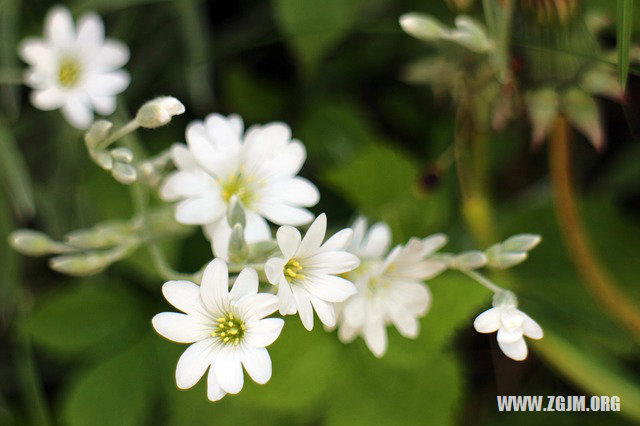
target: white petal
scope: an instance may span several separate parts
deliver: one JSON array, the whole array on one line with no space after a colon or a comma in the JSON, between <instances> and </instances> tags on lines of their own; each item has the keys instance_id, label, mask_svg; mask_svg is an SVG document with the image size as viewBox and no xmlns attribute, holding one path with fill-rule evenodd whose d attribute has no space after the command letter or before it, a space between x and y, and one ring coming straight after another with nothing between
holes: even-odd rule
<instances>
[{"instance_id":1,"label":"white petal","mask_svg":"<svg viewBox=\"0 0 640 426\"><path fill-rule=\"evenodd\" d=\"M300 244L297 256L306 257L318 251L324 239L326 233L327 219L325 213L319 215L310 226Z\"/></svg>"},{"instance_id":2,"label":"white petal","mask_svg":"<svg viewBox=\"0 0 640 426\"><path fill-rule=\"evenodd\" d=\"M269 258L265 264L265 273L269 282L274 285L279 283L283 275L283 269L285 265L285 261L280 258Z\"/></svg>"},{"instance_id":3,"label":"white petal","mask_svg":"<svg viewBox=\"0 0 640 426\"><path fill-rule=\"evenodd\" d=\"M214 348L215 343L212 338L195 343L188 347L179 359L176 370L176 380L177 386L181 389L186 389L190 388L196 384L204 374L206 370L210 365L215 353Z\"/></svg>"},{"instance_id":4,"label":"white petal","mask_svg":"<svg viewBox=\"0 0 640 426\"><path fill-rule=\"evenodd\" d=\"M286 280L283 275L278 285L278 289L277 296L279 300L279 311L281 315L291 315L297 313L297 308L293 294L291 286Z\"/></svg>"},{"instance_id":5,"label":"white petal","mask_svg":"<svg viewBox=\"0 0 640 426\"><path fill-rule=\"evenodd\" d=\"M176 308L185 313L194 313L200 305L201 301L200 296L200 287L194 283L189 281L168 281L162 287L162 292L167 301L173 305Z\"/></svg>"},{"instance_id":6,"label":"white petal","mask_svg":"<svg viewBox=\"0 0 640 426\"><path fill-rule=\"evenodd\" d=\"M236 394L243 388L243 374L239 352L233 349L227 349L219 351L213 363L212 367L214 370L216 378L221 388L225 391L231 394Z\"/></svg>"},{"instance_id":7,"label":"white petal","mask_svg":"<svg viewBox=\"0 0 640 426\"><path fill-rule=\"evenodd\" d=\"M340 341L344 343L348 343L352 342L355 338L357 334L358 329L352 327L346 323L342 323L338 330L338 337Z\"/></svg>"},{"instance_id":8,"label":"white petal","mask_svg":"<svg viewBox=\"0 0 640 426\"><path fill-rule=\"evenodd\" d=\"M499 308L492 308L485 311L478 316L474 321L474 327L478 332L483 333L491 333L497 331L500 327L501 324L500 319L501 314Z\"/></svg>"},{"instance_id":9,"label":"white petal","mask_svg":"<svg viewBox=\"0 0 640 426\"><path fill-rule=\"evenodd\" d=\"M354 234L351 229L347 228L340 231L335 234L322 244L321 249L323 251L339 251L344 250L348 247L352 240Z\"/></svg>"},{"instance_id":10,"label":"white petal","mask_svg":"<svg viewBox=\"0 0 640 426\"><path fill-rule=\"evenodd\" d=\"M201 170L197 169L189 169L172 173L164 180L160 190L160 196L163 200L172 201L181 198L200 197L204 198L214 193L216 189L216 184L212 177ZM220 209L224 208L222 200L219 200Z\"/></svg>"},{"instance_id":11,"label":"white petal","mask_svg":"<svg viewBox=\"0 0 640 426\"><path fill-rule=\"evenodd\" d=\"M447 243L448 239L447 235L441 234L434 234L422 240L423 246L423 255L429 255L436 251L442 247Z\"/></svg>"},{"instance_id":12,"label":"white petal","mask_svg":"<svg viewBox=\"0 0 640 426\"><path fill-rule=\"evenodd\" d=\"M268 318L260 320L248 327L247 331L245 335L246 343L253 347L260 348L271 345L279 336L284 325L284 321L280 318Z\"/></svg>"},{"instance_id":13,"label":"white petal","mask_svg":"<svg viewBox=\"0 0 640 426\"><path fill-rule=\"evenodd\" d=\"M274 313L278 308L279 304L279 300L277 296L269 293L259 293L257 294L253 294L245 297L237 303L237 307L241 311L243 316L248 320L258 320Z\"/></svg>"},{"instance_id":14,"label":"white petal","mask_svg":"<svg viewBox=\"0 0 640 426\"><path fill-rule=\"evenodd\" d=\"M116 98L113 96L90 96L91 102L93 104L94 108L99 114L104 115L110 115L115 111L116 107Z\"/></svg>"},{"instance_id":15,"label":"white petal","mask_svg":"<svg viewBox=\"0 0 640 426\"><path fill-rule=\"evenodd\" d=\"M48 111L57 109L63 106L67 100L67 96L61 90L56 87L51 87L46 89L32 91L30 97L31 103L37 108L41 110Z\"/></svg>"},{"instance_id":16,"label":"white petal","mask_svg":"<svg viewBox=\"0 0 640 426\"><path fill-rule=\"evenodd\" d=\"M523 312L519 311L521 315L523 315L524 319L523 328L524 335L533 339L541 339L543 336L543 331L539 324L529 316Z\"/></svg>"},{"instance_id":17,"label":"white petal","mask_svg":"<svg viewBox=\"0 0 640 426\"><path fill-rule=\"evenodd\" d=\"M310 293L322 300L335 303L344 301L352 295L358 292L356 288L350 281L340 277L332 275L309 275L302 286Z\"/></svg>"},{"instance_id":18,"label":"white petal","mask_svg":"<svg viewBox=\"0 0 640 426\"><path fill-rule=\"evenodd\" d=\"M171 147L171 157L174 163L178 169L182 170L186 170L195 168L199 167L193 156L191 152L185 144L179 143L174 143Z\"/></svg>"},{"instance_id":19,"label":"white petal","mask_svg":"<svg viewBox=\"0 0 640 426\"><path fill-rule=\"evenodd\" d=\"M228 297L228 271L227 264L223 261L219 259L213 259L206 267L203 274L201 285L201 297L206 308L213 314L220 314Z\"/></svg>"},{"instance_id":20,"label":"white petal","mask_svg":"<svg viewBox=\"0 0 640 426\"><path fill-rule=\"evenodd\" d=\"M504 328L499 328L497 335L497 339L499 343L510 343L522 339L523 333L522 329L518 329L510 331Z\"/></svg>"},{"instance_id":21,"label":"white petal","mask_svg":"<svg viewBox=\"0 0 640 426\"><path fill-rule=\"evenodd\" d=\"M367 234L359 253L358 254L362 257L371 259L380 258L384 256L388 250L391 240L391 231L388 225L382 221L373 225Z\"/></svg>"},{"instance_id":22,"label":"white petal","mask_svg":"<svg viewBox=\"0 0 640 426\"><path fill-rule=\"evenodd\" d=\"M67 98L65 103L62 107L63 114L68 122L73 126L79 129L87 129L93 121L93 112L89 105L84 102L78 97L73 96Z\"/></svg>"},{"instance_id":23,"label":"white petal","mask_svg":"<svg viewBox=\"0 0 640 426\"><path fill-rule=\"evenodd\" d=\"M130 76L126 71L120 70L104 73L92 75L88 78L87 87L88 92L96 96L112 96L123 92L128 86L130 82Z\"/></svg>"},{"instance_id":24,"label":"white petal","mask_svg":"<svg viewBox=\"0 0 640 426\"><path fill-rule=\"evenodd\" d=\"M71 14L67 8L62 6L54 6L48 13L45 19L44 29L45 37L52 41L55 46L62 47L67 47L74 41L75 35L75 26Z\"/></svg>"},{"instance_id":25,"label":"white petal","mask_svg":"<svg viewBox=\"0 0 640 426\"><path fill-rule=\"evenodd\" d=\"M320 196L318 189L311 182L304 178L300 177L294 177L294 178L281 181L275 184L272 190L277 194L278 198L288 204L309 207L313 206L318 203Z\"/></svg>"},{"instance_id":26,"label":"white petal","mask_svg":"<svg viewBox=\"0 0 640 426\"><path fill-rule=\"evenodd\" d=\"M102 45L104 41L104 26L102 20L96 13L91 12L82 16L78 21L77 36L77 42L87 49L95 49Z\"/></svg>"},{"instance_id":27,"label":"white petal","mask_svg":"<svg viewBox=\"0 0 640 426\"><path fill-rule=\"evenodd\" d=\"M311 295L309 298L316 313L318 317L323 324L328 327L335 327L336 323L336 318L334 306L333 304L319 299Z\"/></svg>"},{"instance_id":28,"label":"white petal","mask_svg":"<svg viewBox=\"0 0 640 426\"><path fill-rule=\"evenodd\" d=\"M246 219L245 238L248 243L253 243L261 241L266 241L271 240L271 231L269 226L265 219L251 210L246 210Z\"/></svg>"},{"instance_id":29,"label":"white petal","mask_svg":"<svg viewBox=\"0 0 640 426\"><path fill-rule=\"evenodd\" d=\"M264 384L268 382L272 374L272 364L268 352L265 348L251 348L247 349L243 349L242 356L242 364L249 375L257 384Z\"/></svg>"},{"instance_id":30,"label":"white petal","mask_svg":"<svg viewBox=\"0 0 640 426\"><path fill-rule=\"evenodd\" d=\"M128 47L124 44L118 41L110 39L107 39L101 48L97 59L99 63L97 66L100 70L109 71L117 69L123 66L128 62L130 55Z\"/></svg>"},{"instance_id":31,"label":"white petal","mask_svg":"<svg viewBox=\"0 0 640 426\"><path fill-rule=\"evenodd\" d=\"M32 65L36 65L41 69L54 70L57 66L57 59L53 49L41 39L32 38L28 38L19 43L18 53L22 60Z\"/></svg>"},{"instance_id":32,"label":"white petal","mask_svg":"<svg viewBox=\"0 0 640 426\"><path fill-rule=\"evenodd\" d=\"M279 228L276 234L277 241L280 249L283 253L284 259L291 259L297 252L301 242L301 237L300 232L296 229L290 226L285 225Z\"/></svg>"},{"instance_id":33,"label":"white petal","mask_svg":"<svg viewBox=\"0 0 640 426\"><path fill-rule=\"evenodd\" d=\"M233 299L238 300L246 296L255 295L258 290L258 275L255 269L249 268L244 268L240 273L236 279L230 292Z\"/></svg>"},{"instance_id":34,"label":"white petal","mask_svg":"<svg viewBox=\"0 0 640 426\"><path fill-rule=\"evenodd\" d=\"M291 288L299 315L304 327L310 331L313 329L313 311L309 297L305 290L297 286L292 286Z\"/></svg>"},{"instance_id":35,"label":"white petal","mask_svg":"<svg viewBox=\"0 0 640 426\"><path fill-rule=\"evenodd\" d=\"M360 262L357 256L354 255L345 251L327 251L314 254L309 257L305 258L304 264L304 268L312 268L315 270L333 274L338 274L351 271L359 266Z\"/></svg>"},{"instance_id":36,"label":"white petal","mask_svg":"<svg viewBox=\"0 0 640 426\"><path fill-rule=\"evenodd\" d=\"M224 150L234 150L239 148L240 144L240 138L241 134L237 131L237 127L231 124L230 120L219 114L214 113L209 115L205 118L205 124L206 130L209 136L214 142L215 145Z\"/></svg>"},{"instance_id":37,"label":"white petal","mask_svg":"<svg viewBox=\"0 0 640 426\"><path fill-rule=\"evenodd\" d=\"M184 224L197 224L202 225L214 222L220 218L224 213L225 207L218 199L208 196L207 197L191 198L181 201L176 206L175 218L177 222Z\"/></svg>"},{"instance_id":38,"label":"white petal","mask_svg":"<svg viewBox=\"0 0 640 426\"><path fill-rule=\"evenodd\" d=\"M279 159L279 172L283 175L293 176L299 172L306 159L306 151L303 144L296 140L294 140L281 151L281 155Z\"/></svg>"},{"instance_id":39,"label":"white petal","mask_svg":"<svg viewBox=\"0 0 640 426\"><path fill-rule=\"evenodd\" d=\"M209 338L211 332L210 327L196 321L191 317L185 314L170 312L164 312L154 316L152 320L153 326L158 333L168 339L180 343L191 343Z\"/></svg>"},{"instance_id":40,"label":"white petal","mask_svg":"<svg viewBox=\"0 0 640 426\"><path fill-rule=\"evenodd\" d=\"M210 401L218 401L227 394L220 386L215 376L215 372L213 368L210 368L209 370L207 382L207 396Z\"/></svg>"},{"instance_id":41,"label":"white petal","mask_svg":"<svg viewBox=\"0 0 640 426\"><path fill-rule=\"evenodd\" d=\"M512 359L519 361L526 359L528 352L527 346L523 337L514 341L508 342L502 342L498 341L498 345L505 355Z\"/></svg>"},{"instance_id":42,"label":"white petal","mask_svg":"<svg viewBox=\"0 0 640 426\"><path fill-rule=\"evenodd\" d=\"M300 226L312 221L314 216L312 213L305 209L292 206L278 202L273 202L263 201L258 204L257 208L260 214L275 224L284 225Z\"/></svg>"},{"instance_id":43,"label":"white petal","mask_svg":"<svg viewBox=\"0 0 640 426\"><path fill-rule=\"evenodd\" d=\"M374 319L376 320L367 321L364 326L363 333L366 345L377 358L383 356L387 349L387 334L385 325L381 319Z\"/></svg>"},{"instance_id":44,"label":"white petal","mask_svg":"<svg viewBox=\"0 0 640 426\"><path fill-rule=\"evenodd\" d=\"M211 141L204 125L202 121L194 121L187 126L186 133L186 139L190 150L198 164L216 176L223 177L223 170L220 166L221 161L228 161L228 157L221 158Z\"/></svg>"},{"instance_id":45,"label":"white petal","mask_svg":"<svg viewBox=\"0 0 640 426\"><path fill-rule=\"evenodd\" d=\"M342 314L344 319L344 323L355 329L363 326L365 321L366 305L365 307L366 301L364 295L358 295L348 300L345 304Z\"/></svg>"},{"instance_id":46,"label":"white petal","mask_svg":"<svg viewBox=\"0 0 640 426\"><path fill-rule=\"evenodd\" d=\"M416 338L419 332L419 323L413 315L401 306L394 303L388 303L388 313L393 323L402 336L409 338Z\"/></svg>"}]
</instances>

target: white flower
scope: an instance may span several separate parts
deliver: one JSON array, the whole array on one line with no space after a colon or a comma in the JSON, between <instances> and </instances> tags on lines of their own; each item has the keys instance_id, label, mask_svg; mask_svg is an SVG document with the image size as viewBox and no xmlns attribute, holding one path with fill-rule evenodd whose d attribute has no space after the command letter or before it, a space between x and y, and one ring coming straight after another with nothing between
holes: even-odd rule
<instances>
[{"instance_id":1,"label":"white flower","mask_svg":"<svg viewBox=\"0 0 640 426\"><path fill-rule=\"evenodd\" d=\"M61 5L51 9L45 19L43 39L28 38L19 45L19 55L30 67L26 75L26 84L34 89L31 94L31 101L34 106L42 110L53 110L61 108L64 116L69 123L78 128L85 129L93 122L93 111L106 115L113 113L116 106L115 95L125 90L130 80L128 73L119 69L129 60L129 50L125 45L115 40L105 39L103 23L100 17L94 13L88 13L80 17L76 30L70 11Z\"/></svg>"},{"instance_id":2,"label":"white flower","mask_svg":"<svg viewBox=\"0 0 640 426\"><path fill-rule=\"evenodd\" d=\"M519 361L523 360L527 357L528 351L523 335L533 339L541 339L543 336L543 332L540 326L531 318L523 312L517 309L515 297L509 293L505 293L508 297L504 297L498 294L494 297L494 307L480 314L474 321L474 328L481 333L492 333L498 330L497 337L498 344L500 348L508 357Z\"/></svg>"},{"instance_id":3,"label":"white flower","mask_svg":"<svg viewBox=\"0 0 640 426\"><path fill-rule=\"evenodd\" d=\"M195 385L209 367L208 382L208 398L213 401L221 399L226 393L238 393L243 387L242 365L254 382L264 384L270 379L272 371L271 359L265 347L274 342L280 334L284 321L279 318L264 318L277 310L278 298L271 294L258 293L258 277L255 270L248 268L243 270L236 279L231 290L228 290L229 278L226 263L215 258L204 270L201 287L189 281L172 281L165 283L162 290L165 297L171 304L184 313L166 312L156 315L152 321L155 330L165 338L181 343L192 343L178 360L176 372L177 387L187 389Z\"/></svg>"},{"instance_id":4,"label":"white flower","mask_svg":"<svg viewBox=\"0 0 640 426\"><path fill-rule=\"evenodd\" d=\"M367 224L365 218L359 218L354 224L354 237L348 250L362 258L360 267L348 275L355 282L358 293L339 306L339 338L346 343L352 341L357 335L361 335L370 350L378 357L383 356L387 348L387 338L386 325L393 324L404 337L415 338L419 332L418 318L426 314L431 302L431 294L428 287L421 282L435 276L447 267L443 261L428 258L446 242L446 236L438 234L421 240L413 238L404 246L400 245L396 247L385 257L391 241L391 231L385 223L376 223L367 233Z\"/></svg>"},{"instance_id":5,"label":"white flower","mask_svg":"<svg viewBox=\"0 0 640 426\"><path fill-rule=\"evenodd\" d=\"M270 239L270 230L265 218L276 224L297 226L308 223L313 219L313 214L304 208L315 205L319 199L318 189L307 180L297 175L306 158L305 149L299 141L291 139L291 130L285 123L272 123L262 126L253 126L243 135L243 122L239 116L233 115L227 117L211 113L205 120L192 122L186 129L187 146L181 144L173 145L172 156L178 170L167 177L161 188L160 195L165 201L178 201L176 208L176 219L179 223L204 225L209 238L219 232L230 232L225 216L231 198L234 194L242 203L246 214L246 239L248 243Z\"/></svg>"},{"instance_id":6,"label":"white flower","mask_svg":"<svg viewBox=\"0 0 640 426\"><path fill-rule=\"evenodd\" d=\"M349 281L336 275L351 271L360 263L356 256L345 251L344 248L348 245L352 235L351 229L345 229L337 233L322 244L326 231L326 216L322 213L311 225L303 238L298 230L289 226L281 226L277 232L277 242L284 257L270 258L265 265L265 272L270 283L278 286L277 293L280 300L280 313L284 315L299 313L303 325L308 330L313 329L313 311L315 310L321 322L330 327L334 326L336 321L334 303L343 301L356 292L354 285Z\"/></svg>"}]
</instances>

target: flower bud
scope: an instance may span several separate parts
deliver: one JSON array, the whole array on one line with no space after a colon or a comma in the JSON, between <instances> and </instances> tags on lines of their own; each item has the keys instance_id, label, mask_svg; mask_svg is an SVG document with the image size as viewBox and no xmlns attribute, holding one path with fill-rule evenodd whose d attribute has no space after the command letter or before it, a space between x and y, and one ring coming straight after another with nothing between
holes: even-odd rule
<instances>
[{"instance_id":1,"label":"flower bud","mask_svg":"<svg viewBox=\"0 0 640 426\"><path fill-rule=\"evenodd\" d=\"M169 97L158 97L144 104L138 111L136 116L136 120L141 127L148 128L156 128L168 124L171 120L172 116L179 115L185 112L185 107L177 98L167 96Z\"/></svg>"},{"instance_id":2,"label":"flower bud","mask_svg":"<svg viewBox=\"0 0 640 426\"><path fill-rule=\"evenodd\" d=\"M468 251L470 252L465 252L453 257L450 262L450 267L456 269L466 270L470 270L480 268L486 265L487 261L487 256L483 252L477 251Z\"/></svg>"},{"instance_id":3,"label":"flower bud","mask_svg":"<svg viewBox=\"0 0 640 426\"><path fill-rule=\"evenodd\" d=\"M52 269L58 272L74 276L84 276L97 274L102 271L113 262L110 256L102 254L97 254L89 253L91 254L60 256L50 259L49 264Z\"/></svg>"},{"instance_id":4,"label":"flower bud","mask_svg":"<svg viewBox=\"0 0 640 426\"><path fill-rule=\"evenodd\" d=\"M120 148L116 148L110 151L111 157L115 160L119 162L126 163L131 163L133 160L133 154L131 150L127 148L121 147Z\"/></svg>"},{"instance_id":5,"label":"flower bud","mask_svg":"<svg viewBox=\"0 0 640 426\"><path fill-rule=\"evenodd\" d=\"M100 167L105 170L112 170L114 162L112 157L108 152L101 151L91 153L91 156Z\"/></svg>"},{"instance_id":6,"label":"flower bud","mask_svg":"<svg viewBox=\"0 0 640 426\"><path fill-rule=\"evenodd\" d=\"M124 163L116 162L113 167L112 172L113 177L119 182L127 185L132 183L137 180L137 173L136 169L132 166Z\"/></svg>"},{"instance_id":7,"label":"flower bud","mask_svg":"<svg viewBox=\"0 0 640 426\"><path fill-rule=\"evenodd\" d=\"M494 48L494 42L488 38L482 26L470 17L462 14L455 19L456 29L452 31L449 38L453 41L475 52L482 53L486 52Z\"/></svg>"},{"instance_id":8,"label":"flower bud","mask_svg":"<svg viewBox=\"0 0 640 426\"><path fill-rule=\"evenodd\" d=\"M400 17L399 22L403 30L410 35L421 40L428 41L433 41L447 36L448 32L447 28L434 18L428 15L417 13L407 13Z\"/></svg>"},{"instance_id":9,"label":"flower bud","mask_svg":"<svg viewBox=\"0 0 640 426\"><path fill-rule=\"evenodd\" d=\"M89 129L85 134L85 142L88 148L91 150L95 149L99 143L106 139L113 125L110 121L106 120L98 120L93 123Z\"/></svg>"},{"instance_id":10,"label":"flower bud","mask_svg":"<svg viewBox=\"0 0 640 426\"><path fill-rule=\"evenodd\" d=\"M494 294L492 304L495 307L510 307L517 308L518 302L516 295L512 292L507 290L503 290Z\"/></svg>"},{"instance_id":11,"label":"flower bud","mask_svg":"<svg viewBox=\"0 0 640 426\"><path fill-rule=\"evenodd\" d=\"M9 243L15 250L23 254L33 256L41 256L46 254L59 252L63 246L49 238L48 236L43 233L33 230L21 229L11 233L9 237Z\"/></svg>"},{"instance_id":12,"label":"flower bud","mask_svg":"<svg viewBox=\"0 0 640 426\"><path fill-rule=\"evenodd\" d=\"M240 263L244 262L247 258L249 253L249 249L247 244L244 238L244 230L242 225L238 223L233 227L229 242L229 246L228 251L229 260L234 263Z\"/></svg>"},{"instance_id":13,"label":"flower bud","mask_svg":"<svg viewBox=\"0 0 640 426\"><path fill-rule=\"evenodd\" d=\"M230 227L234 228L236 224L240 224L244 228L246 225L246 217L245 213L244 208L241 201L234 195L230 199L228 210L227 208L227 220Z\"/></svg>"},{"instance_id":14,"label":"flower bud","mask_svg":"<svg viewBox=\"0 0 640 426\"><path fill-rule=\"evenodd\" d=\"M508 251L529 251L536 247L540 243L542 239L540 235L532 234L519 234L509 238L502 243L503 250Z\"/></svg>"},{"instance_id":15,"label":"flower bud","mask_svg":"<svg viewBox=\"0 0 640 426\"><path fill-rule=\"evenodd\" d=\"M550 131L551 127L559 112L559 98L557 93L551 89L543 89L531 92L526 94L526 101L528 112L532 125L532 144L537 147L542 143L547 135Z\"/></svg>"},{"instance_id":16,"label":"flower bud","mask_svg":"<svg viewBox=\"0 0 640 426\"><path fill-rule=\"evenodd\" d=\"M599 151L604 147L605 141L605 136L601 125L599 113L595 100L586 93L576 88L567 91L562 97L562 101L563 109L570 123L583 133L589 140L594 147Z\"/></svg>"}]
</instances>

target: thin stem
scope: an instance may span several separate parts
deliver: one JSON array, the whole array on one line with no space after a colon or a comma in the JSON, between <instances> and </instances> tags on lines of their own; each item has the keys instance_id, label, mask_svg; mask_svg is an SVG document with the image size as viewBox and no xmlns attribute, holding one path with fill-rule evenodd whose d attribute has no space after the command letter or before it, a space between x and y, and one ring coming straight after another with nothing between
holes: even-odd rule
<instances>
[{"instance_id":1,"label":"thin stem","mask_svg":"<svg viewBox=\"0 0 640 426\"><path fill-rule=\"evenodd\" d=\"M96 150L103 150L109 147L113 143L119 139L138 129L140 126L137 120L133 119L125 125L120 128L112 133L109 137L97 145Z\"/></svg>"},{"instance_id":2,"label":"thin stem","mask_svg":"<svg viewBox=\"0 0 640 426\"><path fill-rule=\"evenodd\" d=\"M494 293L499 293L507 290L494 283L483 275L473 270L459 269L459 271L468 276L488 289Z\"/></svg>"},{"instance_id":3,"label":"thin stem","mask_svg":"<svg viewBox=\"0 0 640 426\"><path fill-rule=\"evenodd\" d=\"M595 253L584 226L579 212L572 183L570 145L571 139L569 125L565 117L561 116L556 119L549 146L549 154L551 181L555 197L554 205L559 226L570 256L583 280L583 282L594 298L598 300L611 315L632 332L636 337L640 339L640 313L627 296L620 291L617 284L612 276Z\"/></svg>"}]
</instances>

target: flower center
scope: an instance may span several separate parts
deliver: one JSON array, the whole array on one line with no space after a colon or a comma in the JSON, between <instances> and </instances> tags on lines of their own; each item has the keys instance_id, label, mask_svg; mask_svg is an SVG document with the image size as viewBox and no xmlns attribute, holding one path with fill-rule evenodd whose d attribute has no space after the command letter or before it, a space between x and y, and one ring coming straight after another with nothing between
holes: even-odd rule
<instances>
[{"instance_id":1,"label":"flower center","mask_svg":"<svg viewBox=\"0 0 640 426\"><path fill-rule=\"evenodd\" d=\"M60 84L64 87L68 88L74 86L79 80L81 71L81 67L78 61L72 58L67 57L62 59L59 66L58 75L58 79Z\"/></svg>"},{"instance_id":2,"label":"flower center","mask_svg":"<svg viewBox=\"0 0 640 426\"><path fill-rule=\"evenodd\" d=\"M294 259L290 259L284 267L284 270L283 270L285 277L289 283L297 279L303 279L306 277L299 272L303 269L299 262Z\"/></svg>"},{"instance_id":3,"label":"flower center","mask_svg":"<svg viewBox=\"0 0 640 426\"><path fill-rule=\"evenodd\" d=\"M503 325L505 329L509 331L513 331L517 330L523 326L524 318L516 312L511 312L507 311L502 313L501 320Z\"/></svg>"},{"instance_id":4,"label":"flower center","mask_svg":"<svg viewBox=\"0 0 640 426\"><path fill-rule=\"evenodd\" d=\"M217 318L216 321L218 324L214 331L211 334L212 337L218 337L222 343L229 344L238 345L243 338L246 328L244 322L240 319L236 317L231 313L227 313L224 317Z\"/></svg>"},{"instance_id":5,"label":"flower center","mask_svg":"<svg viewBox=\"0 0 640 426\"><path fill-rule=\"evenodd\" d=\"M221 183L222 191L222 196L225 202L229 202L230 198L234 195L241 201L244 206L247 206L254 198L251 188L251 184L255 181L252 177L243 175L242 173L238 173L226 181Z\"/></svg>"}]
</instances>

